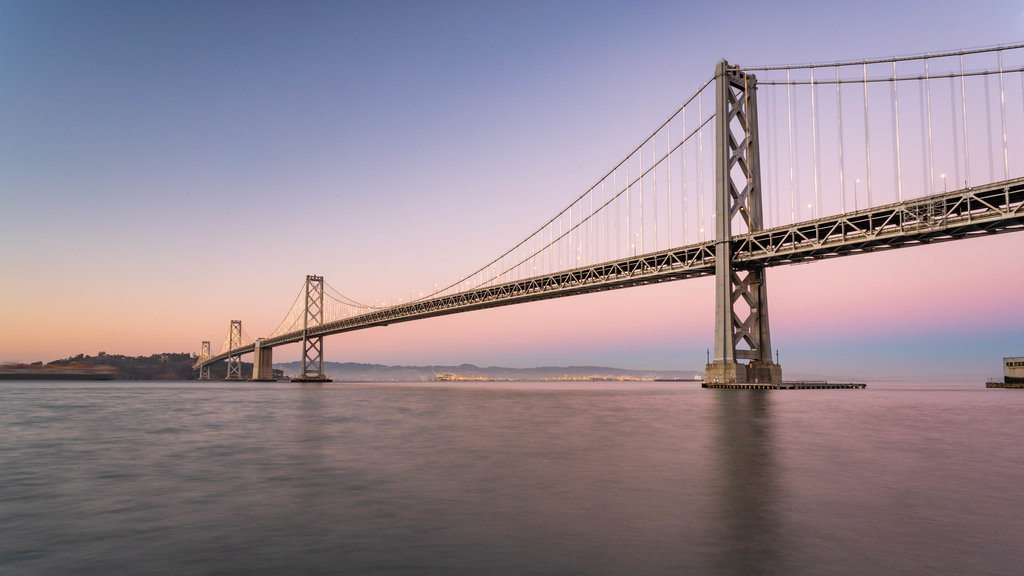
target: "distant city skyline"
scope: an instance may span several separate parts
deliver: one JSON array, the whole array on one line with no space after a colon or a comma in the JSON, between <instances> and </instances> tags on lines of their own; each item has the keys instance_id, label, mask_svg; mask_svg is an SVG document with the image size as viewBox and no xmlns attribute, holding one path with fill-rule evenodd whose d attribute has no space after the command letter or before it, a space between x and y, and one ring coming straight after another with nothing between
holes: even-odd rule
<instances>
[{"instance_id":1,"label":"distant city skyline","mask_svg":"<svg viewBox=\"0 0 1024 576\"><path fill-rule=\"evenodd\" d=\"M692 6L669 2L568 2L545 5L463 2L274 3L0 2L0 245L0 361L48 361L81 353L142 354L197 351L203 339L218 349L232 319L241 319L251 336L267 335L280 321L308 274L318 274L356 300L375 302L407 297L455 281L513 245L589 187L695 91L722 57L746 64L782 64L903 55L1018 42L1024 39L1024 6L990 1L960 7L914 1L898 4L870 2L847 6L752 3ZM1002 356L1024 355L1024 266L1018 265L1024 234L1010 234L768 270L772 341L786 373L875 378L965 380L999 376ZM713 336L713 280L705 278L481 311L333 336L325 340L325 360L342 362L526 367L581 364L656 370L701 370ZM275 350L275 363L298 359L297 345Z\"/></svg>"}]
</instances>

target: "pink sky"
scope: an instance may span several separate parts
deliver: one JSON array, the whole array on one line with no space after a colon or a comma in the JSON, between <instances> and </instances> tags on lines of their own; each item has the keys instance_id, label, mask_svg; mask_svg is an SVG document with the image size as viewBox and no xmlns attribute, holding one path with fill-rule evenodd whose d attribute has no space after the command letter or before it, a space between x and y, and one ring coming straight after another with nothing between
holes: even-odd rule
<instances>
[{"instance_id":1,"label":"pink sky","mask_svg":"<svg viewBox=\"0 0 1024 576\"><path fill-rule=\"evenodd\" d=\"M374 5L259 6L245 22L218 7L142 7L130 14L89 6L9 5L0 9L0 87L7 103L0 118L0 361L51 360L81 353L197 352L203 339L218 349L232 319L242 319L253 337L269 333L287 311L306 274L319 274L357 301L390 300L454 281L513 245L603 175L709 77L722 56L747 64L825 61L918 53L1013 42L1024 37L1024 12L1000 2L983 2L972 9L918 2L843 7L750 3L743 9L765 34L729 36L697 23L732 19L725 7L610 2L598 11L559 6L406 6L390 11ZM1024 233L769 270L771 333L787 373L972 379L998 375L1000 357L1024 354L1024 268L1019 262ZM709 278L484 311L329 337L327 360L400 364L474 363L512 366L594 364L630 367L700 369L713 334L713 284ZM274 351L278 362L298 359L295 346ZM838 11L842 26L818 27Z\"/></svg>"}]
</instances>

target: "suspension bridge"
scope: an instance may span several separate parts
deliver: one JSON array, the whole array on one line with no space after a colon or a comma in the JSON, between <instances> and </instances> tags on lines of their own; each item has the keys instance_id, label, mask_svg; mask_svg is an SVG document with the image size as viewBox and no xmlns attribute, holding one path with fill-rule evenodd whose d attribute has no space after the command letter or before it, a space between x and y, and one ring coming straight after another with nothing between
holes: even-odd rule
<instances>
[{"instance_id":1,"label":"suspension bridge","mask_svg":"<svg viewBox=\"0 0 1024 576\"><path fill-rule=\"evenodd\" d=\"M641 143L567 206L518 243L472 273L421 298L385 306L363 304L344 295L319 276L309 275L283 321L267 336L252 339L234 319L220 349L215 355L205 340L195 366L207 380L211 363L227 361L227 379L241 379L241 355L254 353L252 380L272 380L272 349L278 346L302 342L301 381L323 381L323 338L333 334L463 312L594 292L706 276L716 277L714 355L705 369L707 383L782 383L782 369L772 357L765 271L769 267L1024 230L1024 44L930 54L834 63L746 67L719 61L712 76Z\"/></svg>"}]
</instances>

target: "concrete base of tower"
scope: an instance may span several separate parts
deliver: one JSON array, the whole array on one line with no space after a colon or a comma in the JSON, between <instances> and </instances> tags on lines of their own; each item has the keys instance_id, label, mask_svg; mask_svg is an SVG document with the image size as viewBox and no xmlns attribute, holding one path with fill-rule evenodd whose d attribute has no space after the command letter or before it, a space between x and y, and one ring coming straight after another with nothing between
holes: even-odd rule
<instances>
[{"instance_id":1,"label":"concrete base of tower","mask_svg":"<svg viewBox=\"0 0 1024 576\"><path fill-rule=\"evenodd\" d=\"M332 380L326 376L322 375L307 375L305 376L298 376L291 379L291 382L310 382L317 383L328 382L332 382Z\"/></svg>"},{"instance_id":2,"label":"concrete base of tower","mask_svg":"<svg viewBox=\"0 0 1024 576\"><path fill-rule=\"evenodd\" d=\"M705 383L742 384L782 384L782 373L781 366L777 364L752 361L748 364L743 364L736 362L718 362L706 365L705 378Z\"/></svg>"}]
</instances>

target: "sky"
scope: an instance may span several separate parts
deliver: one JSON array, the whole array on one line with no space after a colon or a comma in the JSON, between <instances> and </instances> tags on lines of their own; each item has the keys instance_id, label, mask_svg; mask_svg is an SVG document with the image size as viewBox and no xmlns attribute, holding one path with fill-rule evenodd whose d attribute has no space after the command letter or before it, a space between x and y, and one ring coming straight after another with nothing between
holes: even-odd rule
<instances>
[{"instance_id":1,"label":"sky","mask_svg":"<svg viewBox=\"0 0 1024 576\"><path fill-rule=\"evenodd\" d=\"M711 76L719 59L754 65L861 59L1014 43L1024 39L1024 0L979 0L970 6L938 2L401 2L68 2L0 0L0 361L47 361L80 354L196 352L205 339L217 350L234 318L253 336L269 334L288 311L307 274L317 274L355 300L374 302L423 292L470 273L526 236L600 178ZM885 379L974 380L1001 376L1001 357L1024 355L1024 266L1019 265L1024 234L1012 234L768 270L771 335L786 374ZM713 279L698 279L461 314L328 337L325 360L392 364L591 365L657 369L702 369L713 337ZM277 362L299 359L295 345L274 350Z\"/></svg>"}]
</instances>

